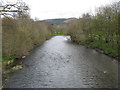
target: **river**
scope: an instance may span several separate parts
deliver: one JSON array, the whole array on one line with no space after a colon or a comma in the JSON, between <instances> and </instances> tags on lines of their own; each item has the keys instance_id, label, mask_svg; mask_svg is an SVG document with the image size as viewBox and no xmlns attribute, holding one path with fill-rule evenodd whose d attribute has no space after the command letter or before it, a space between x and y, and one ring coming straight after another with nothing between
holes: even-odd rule
<instances>
[{"instance_id":1,"label":"river","mask_svg":"<svg viewBox=\"0 0 120 90\"><path fill-rule=\"evenodd\" d=\"M69 36L55 36L48 40L38 47L33 50L27 57L23 59L23 69L16 72L11 75L10 76L9 80L5 83L5 87L10 88L117 88L118 86L118 64L117 60L114 59L107 56L103 54L101 54L92 49L87 48L83 46L75 44L70 41Z\"/></svg>"}]
</instances>

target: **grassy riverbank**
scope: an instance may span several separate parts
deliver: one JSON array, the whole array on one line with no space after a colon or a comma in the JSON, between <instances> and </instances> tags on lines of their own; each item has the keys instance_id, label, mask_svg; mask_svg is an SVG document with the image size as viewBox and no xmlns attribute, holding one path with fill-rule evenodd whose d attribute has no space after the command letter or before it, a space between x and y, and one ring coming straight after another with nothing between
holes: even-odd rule
<instances>
[{"instance_id":1,"label":"grassy riverbank","mask_svg":"<svg viewBox=\"0 0 120 90\"><path fill-rule=\"evenodd\" d=\"M80 42L78 43L78 41L74 41L75 43L85 46L88 48L92 48L99 52L107 55L116 59L119 59L119 51L118 47L114 47L108 45L110 44L107 44L101 41L95 41L97 42L93 41L95 42L89 42L89 44L86 40L86 42Z\"/></svg>"},{"instance_id":2,"label":"grassy riverbank","mask_svg":"<svg viewBox=\"0 0 120 90\"><path fill-rule=\"evenodd\" d=\"M119 42L120 38L119 31L119 27L118 29L119 24L118 22L120 18L120 12L118 10L117 5L118 7L118 2L115 2L115 3L98 8L96 14L94 15L90 13L87 13L83 14L83 16L75 21L71 22L66 30L67 31L67 35L70 35L73 42L83 45L87 47L93 48L99 51L100 52L104 53L110 56L114 57L118 59L119 55Z\"/></svg>"},{"instance_id":3,"label":"grassy riverbank","mask_svg":"<svg viewBox=\"0 0 120 90\"><path fill-rule=\"evenodd\" d=\"M30 53L32 49L43 43L45 41L51 38L51 30L50 32L51 26L49 24L42 22L31 19L29 16L22 16L20 17L13 18L11 17L6 17L2 18L2 42L2 52L3 72L3 76L7 77L6 76L8 73L13 72L17 70L22 69L21 61L18 59L24 58Z\"/></svg>"}]
</instances>

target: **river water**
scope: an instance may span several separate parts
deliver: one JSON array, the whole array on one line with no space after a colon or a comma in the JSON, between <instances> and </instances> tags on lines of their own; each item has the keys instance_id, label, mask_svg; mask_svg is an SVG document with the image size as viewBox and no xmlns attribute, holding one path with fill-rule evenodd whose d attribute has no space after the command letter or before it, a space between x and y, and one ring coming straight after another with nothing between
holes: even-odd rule
<instances>
[{"instance_id":1,"label":"river water","mask_svg":"<svg viewBox=\"0 0 120 90\"><path fill-rule=\"evenodd\" d=\"M117 88L118 86L118 62L114 59L107 56L103 54L101 54L92 49L87 48L83 46L75 44L70 41L69 36L54 36L54 37L49 40L48 40L42 45L36 48L32 51L30 55L23 59L23 69L16 72L11 75L9 79L5 84L5 87L10 88Z\"/></svg>"}]
</instances>

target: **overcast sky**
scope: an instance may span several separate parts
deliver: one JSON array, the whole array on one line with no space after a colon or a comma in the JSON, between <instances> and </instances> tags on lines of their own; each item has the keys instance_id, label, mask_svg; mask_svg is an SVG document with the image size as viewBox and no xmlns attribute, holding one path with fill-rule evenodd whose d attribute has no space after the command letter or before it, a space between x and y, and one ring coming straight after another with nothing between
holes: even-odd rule
<instances>
[{"instance_id":1,"label":"overcast sky","mask_svg":"<svg viewBox=\"0 0 120 90\"><path fill-rule=\"evenodd\" d=\"M95 9L96 8L102 5L105 5L115 1L120 1L120 0L22 0L24 1L29 5L30 9L30 14L32 18L37 18L42 20L45 19L58 18L62 18L77 17L77 18L81 16L82 14L86 12L90 12L94 13ZM11 2L11 1L14 2L18 0L1 0L4 2L8 1Z\"/></svg>"}]
</instances>

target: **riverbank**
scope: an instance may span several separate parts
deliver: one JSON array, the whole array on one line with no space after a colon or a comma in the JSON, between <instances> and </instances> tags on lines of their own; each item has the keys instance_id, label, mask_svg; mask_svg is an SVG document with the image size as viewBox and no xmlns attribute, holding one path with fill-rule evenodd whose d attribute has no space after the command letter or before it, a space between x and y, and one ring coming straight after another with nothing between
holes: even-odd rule
<instances>
[{"instance_id":1,"label":"riverbank","mask_svg":"<svg viewBox=\"0 0 120 90\"><path fill-rule=\"evenodd\" d=\"M85 13L78 19L73 22L70 22L66 30L67 35L70 35L73 42L74 41L76 43L81 44L81 45L95 49L100 52L105 54L109 56L117 59L118 60L120 59L119 56L120 38L118 26L118 19L120 15L120 14L115 7L120 3L116 2L115 3L107 4L109 5L99 7L97 11L95 13L95 15L94 15L90 13ZM109 16L109 21L108 19Z\"/></svg>"},{"instance_id":2,"label":"riverbank","mask_svg":"<svg viewBox=\"0 0 120 90\"><path fill-rule=\"evenodd\" d=\"M9 79L9 75L19 70L22 70L23 68L23 62L25 58L31 54L34 49L42 45L45 41L40 44L33 45L35 46L25 54L24 55L16 56L11 56L7 58L2 59L2 75L3 77L2 76L3 82L5 82ZM50 39L51 38L47 39L46 41Z\"/></svg>"},{"instance_id":3,"label":"riverbank","mask_svg":"<svg viewBox=\"0 0 120 90\"><path fill-rule=\"evenodd\" d=\"M85 42L80 42L73 40L72 42L76 43L77 44L82 45L88 48L91 48L95 50L100 53L104 54L117 60L119 60L120 56L119 58L119 48L118 50L119 46L118 48L112 47L111 48L108 44L104 43L100 44L102 43L98 41L96 42L87 42L83 41ZM101 46L100 47L100 45L101 45Z\"/></svg>"},{"instance_id":4,"label":"riverbank","mask_svg":"<svg viewBox=\"0 0 120 90\"><path fill-rule=\"evenodd\" d=\"M22 17L17 18L9 17L3 17L2 20L2 32L3 30L2 37L2 60L3 78L7 76L6 75L17 70L22 69L22 67L21 63L19 63L20 60L30 54L30 53L33 49L52 37L51 32L51 30L52 26L46 23L31 19L29 16L25 16L24 18Z\"/></svg>"},{"instance_id":5,"label":"riverbank","mask_svg":"<svg viewBox=\"0 0 120 90\"><path fill-rule=\"evenodd\" d=\"M117 79L118 71L118 62L112 58L105 56L107 55L101 54L91 49L89 49L80 45L79 45L69 42L65 36L54 36L54 37L47 41L43 44L34 49L30 54L30 55L23 59L23 69L18 71L13 74L11 74L9 79L8 80L4 85L5 88L117 88L117 83L118 77ZM53 47L54 45L54 49Z\"/></svg>"}]
</instances>

